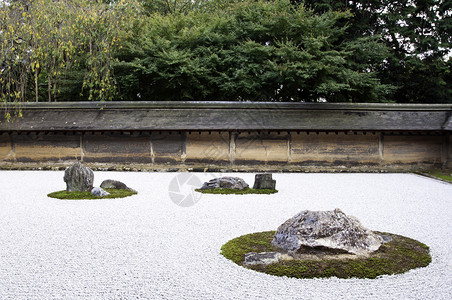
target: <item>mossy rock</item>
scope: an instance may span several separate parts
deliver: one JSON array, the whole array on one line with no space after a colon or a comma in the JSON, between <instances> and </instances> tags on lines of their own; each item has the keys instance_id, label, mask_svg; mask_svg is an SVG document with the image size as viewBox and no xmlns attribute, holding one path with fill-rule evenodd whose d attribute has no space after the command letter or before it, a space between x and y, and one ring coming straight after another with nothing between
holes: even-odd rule
<instances>
[{"instance_id":1,"label":"mossy rock","mask_svg":"<svg viewBox=\"0 0 452 300\"><path fill-rule=\"evenodd\" d=\"M239 195L252 194L273 194L278 192L278 190L262 189L257 189L247 188L243 190L236 189L220 188L216 188L214 189L196 189L194 190L201 193L210 194L235 194Z\"/></svg>"},{"instance_id":2,"label":"mossy rock","mask_svg":"<svg viewBox=\"0 0 452 300\"><path fill-rule=\"evenodd\" d=\"M60 199L65 200L94 200L103 199L122 198L137 194L137 192L132 190L124 189L104 189L111 194L103 197L97 197L93 195L89 191L83 192L75 192L77 191L69 192L65 190L54 192L47 195L48 197Z\"/></svg>"},{"instance_id":3,"label":"mossy rock","mask_svg":"<svg viewBox=\"0 0 452 300\"><path fill-rule=\"evenodd\" d=\"M256 271L278 276L284 276L298 278L326 278L330 277L347 278L375 278L382 275L403 273L415 268L425 267L431 263L431 257L427 246L415 240L403 236L386 233L378 233L391 237L392 241L385 243L376 251L368 257L337 259L328 258L322 259L303 259L281 260L276 263L265 265L244 265L244 257L246 253L255 252L282 252L282 250L273 246L271 242L275 233L274 231L267 231L245 235L231 240L222 246L222 255L239 265Z\"/></svg>"}]
</instances>

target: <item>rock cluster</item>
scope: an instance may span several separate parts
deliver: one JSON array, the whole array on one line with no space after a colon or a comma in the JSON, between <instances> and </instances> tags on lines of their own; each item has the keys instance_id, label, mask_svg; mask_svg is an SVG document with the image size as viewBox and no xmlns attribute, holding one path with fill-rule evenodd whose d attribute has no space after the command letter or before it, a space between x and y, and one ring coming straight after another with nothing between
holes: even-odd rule
<instances>
[{"instance_id":1,"label":"rock cluster","mask_svg":"<svg viewBox=\"0 0 452 300\"><path fill-rule=\"evenodd\" d=\"M275 190L276 184L276 180L272 179L272 174L265 173L263 174L256 174L255 176L255 180L253 188L256 189L266 189Z\"/></svg>"},{"instance_id":2,"label":"rock cluster","mask_svg":"<svg viewBox=\"0 0 452 300\"><path fill-rule=\"evenodd\" d=\"M272 242L273 245L291 253L296 253L305 247L316 248L324 248L336 250L341 250L353 254L365 256L379 249L384 241L381 236L371 231L364 228L356 218L348 216L339 209L332 211L312 211L306 210L299 213L279 226Z\"/></svg>"},{"instance_id":3,"label":"rock cluster","mask_svg":"<svg viewBox=\"0 0 452 300\"><path fill-rule=\"evenodd\" d=\"M249 186L243 179L236 177L222 177L220 178L216 178L204 183L201 189L209 189L222 188L243 190L249 188Z\"/></svg>"},{"instance_id":4,"label":"rock cluster","mask_svg":"<svg viewBox=\"0 0 452 300\"><path fill-rule=\"evenodd\" d=\"M125 184L119 181L113 180L104 180L101 185L101 187L97 187L93 188L94 176L94 172L89 168L84 166L79 162L77 162L65 170L64 179L66 183L66 190L70 192L75 191L89 191L95 196L99 197L103 197L110 194L104 190L108 188L119 189L126 189L134 191Z\"/></svg>"},{"instance_id":5,"label":"rock cluster","mask_svg":"<svg viewBox=\"0 0 452 300\"><path fill-rule=\"evenodd\" d=\"M66 183L66 189L68 192L77 191L91 191L93 187L94 175L93 171L89 168L84 166L79 162L76 162L75 164L65 170L64 179Z\"/></svg>"}]
</instances>

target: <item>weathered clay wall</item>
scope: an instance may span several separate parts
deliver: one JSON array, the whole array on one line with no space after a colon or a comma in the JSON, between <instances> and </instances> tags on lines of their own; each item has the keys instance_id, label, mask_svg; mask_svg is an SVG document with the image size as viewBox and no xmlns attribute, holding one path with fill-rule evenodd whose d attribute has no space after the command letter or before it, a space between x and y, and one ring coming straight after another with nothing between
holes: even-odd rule
<instances>
[{"instance_id":1,"label":"weathered clay wall","mask_svg":"<svg viewBox=\"0 0 452 300\"><path fill-rule=\"evenodd\" d=\"M227 170L344 171L399 171L441 167L452 168L452 105L304 103L216 102L81 102L77 103L28 103L21 105L23 117L11 122L5 121L0 113L0 168L63 168L77 159L94 168L157 170Z\"/></svg>"},{"instance_id":2,"label":"weathered clay wall","mask_svg":"<svg viewBox=\"0 0 452 300\"><path fill-rule=\"evenodd\" d=\"M257 131L245 132L211 131L213 132L164 131L162 132L127 132L65 133L61 132L41 133L4 133L0 135L0 168L8 168L63 167L72 162L79 160L98 168L122 169L126 168L154 170L174 169L219 170L276 170L299 171L348 171L413 170L436 167L452 167L452 137L448 135L393 134L381 132L262 132Z\"/></svg>"}]
</instances>

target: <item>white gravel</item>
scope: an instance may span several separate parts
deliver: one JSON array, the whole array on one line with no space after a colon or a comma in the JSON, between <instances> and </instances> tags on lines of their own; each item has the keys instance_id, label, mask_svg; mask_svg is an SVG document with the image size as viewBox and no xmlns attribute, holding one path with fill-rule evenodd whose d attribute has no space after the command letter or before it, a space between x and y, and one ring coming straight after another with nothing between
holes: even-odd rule
<instances>
[{"instance_id":1,"label":"white gravel","mask_svg":"<svg viewBox=\"0 0 452 300\"><path fill-rule=\"evenodd\" d=\"M197 203L190 207L181 207L173 203L168 192L170 183L179 173L141 173L95 172L95 185L99 186L104 179L120 180L138 191L138 195L121 199L66 201L48 198L47 193L64 189L63 172L23 171L0 171L0 299L441 299L452 299L452 185L419 176L406 174L273 174L280 192L273 195L203 195ZM368 229L391 232L414 238L430 246L433 261L428 267L413 270L401 275L383 276L374 280L362 279L323 279L303 280L272 276L245 269L224 258L220 253L220 247L229 240L241 235L259 231L274 230L284 221L302 210L329 210L337 208L358 218ZM221 174L239 176L252 185L255 174L235 174ZM214 174L192 174L202 182L211 179Z\"/></svg>"}]
</instances>

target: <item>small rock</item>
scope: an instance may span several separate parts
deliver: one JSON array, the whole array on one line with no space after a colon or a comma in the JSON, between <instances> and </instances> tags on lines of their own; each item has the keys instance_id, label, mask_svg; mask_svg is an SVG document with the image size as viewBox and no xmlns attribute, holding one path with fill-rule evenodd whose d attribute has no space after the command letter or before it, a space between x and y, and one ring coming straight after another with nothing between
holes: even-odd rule
<instances>
[{"instance_id":1,"label":"small rock","mask_svg":"<svg viewBox=\"0 0 452 300\"><path fill-rule=\"evenodd\" d=\"M133 192L137 193L137 191L133 189L128 187L127 185L122 182L114 180L108 179L102 182L100 186L101 188L106 189L112 188L113 189L120 189L129 190Z\"/></svg>"},{"instance_id":2,"label":"small rock","mask_svg":"<svg viewBox=\"0 0 452 300\"><path fill-rule=\"evenodd\" d=\"M73 191L90 191L93 187L94 176L94 172L90 168L83 166L80 162L76 162L75 164L65 170L64 179L67 185L66 190L70 192Z\"/></svg>"},{"instance_id":3,"label":"small rock","mask_svg":"<svg viewBox=\"0 0 452 300\"><path fill-rule=\"evenodd\" d=\"M265 265L278 262L281 254L277 252L264 252L260 253L253 252L245 254L244 260L244 264L247 265L265 264Z\"/></svg>"},{"instance_id":4,"label":"small rock","mask_svg":"<svg viewBox=\"0 0 452 300\"><path fill-rule=\"evenodd\" d=\"M99 187L94 187L91 191L92 194L97 197L103 197L111 194L109 193L103 189Z\"/></svg>"},{"instance_id":5,"label":"small rock","mask_svg":"<svg viewBox=\"0 0 452 300\"><path fill-rule=\"evenodd\" d=\"M276 180L272 179L272 174L264 173L266 174L256 174L255 176L255 180L253 188L256 189L266 189L275 190L276 184Z\"/></svg>"},{"instance_id":6,"label":"small rock","mask_svg":"<svg viewBox=\"0 0 452 300\"><path fill-rule=\"evenodd\" d=\"M245 254L244 260L244 264L247 265L253 265L262 264L266 265L276 263L281 260L290 260L294 258L286 254L282 254L277 252L262 252L260 253L252 252L250 253Z\"/></svg>"},{"instance_id":7,"label":"small rock","mask_svg":"<svg viewBox=\"0 0 452 300\"><path fill-rule=\"evenodd\" d=\"M236 177L222 177L220 178L216 178L204 183L201 189L209 189L222 188L243 190L247 188L249 188L249 186L243 179Z\"/></svg>"},{"instance_id":8,"label":"small rock","mask_svg":"<svg viewBox=\"0 0 452 300\"><path fill-rule=\"evenodd\" d=\"M129 189L126 184L123 183L119 181L108 179L106 180L105 180L101 183L100 187L104 189L110 188L115 189Z\"/></svg>"}]
</instances>

